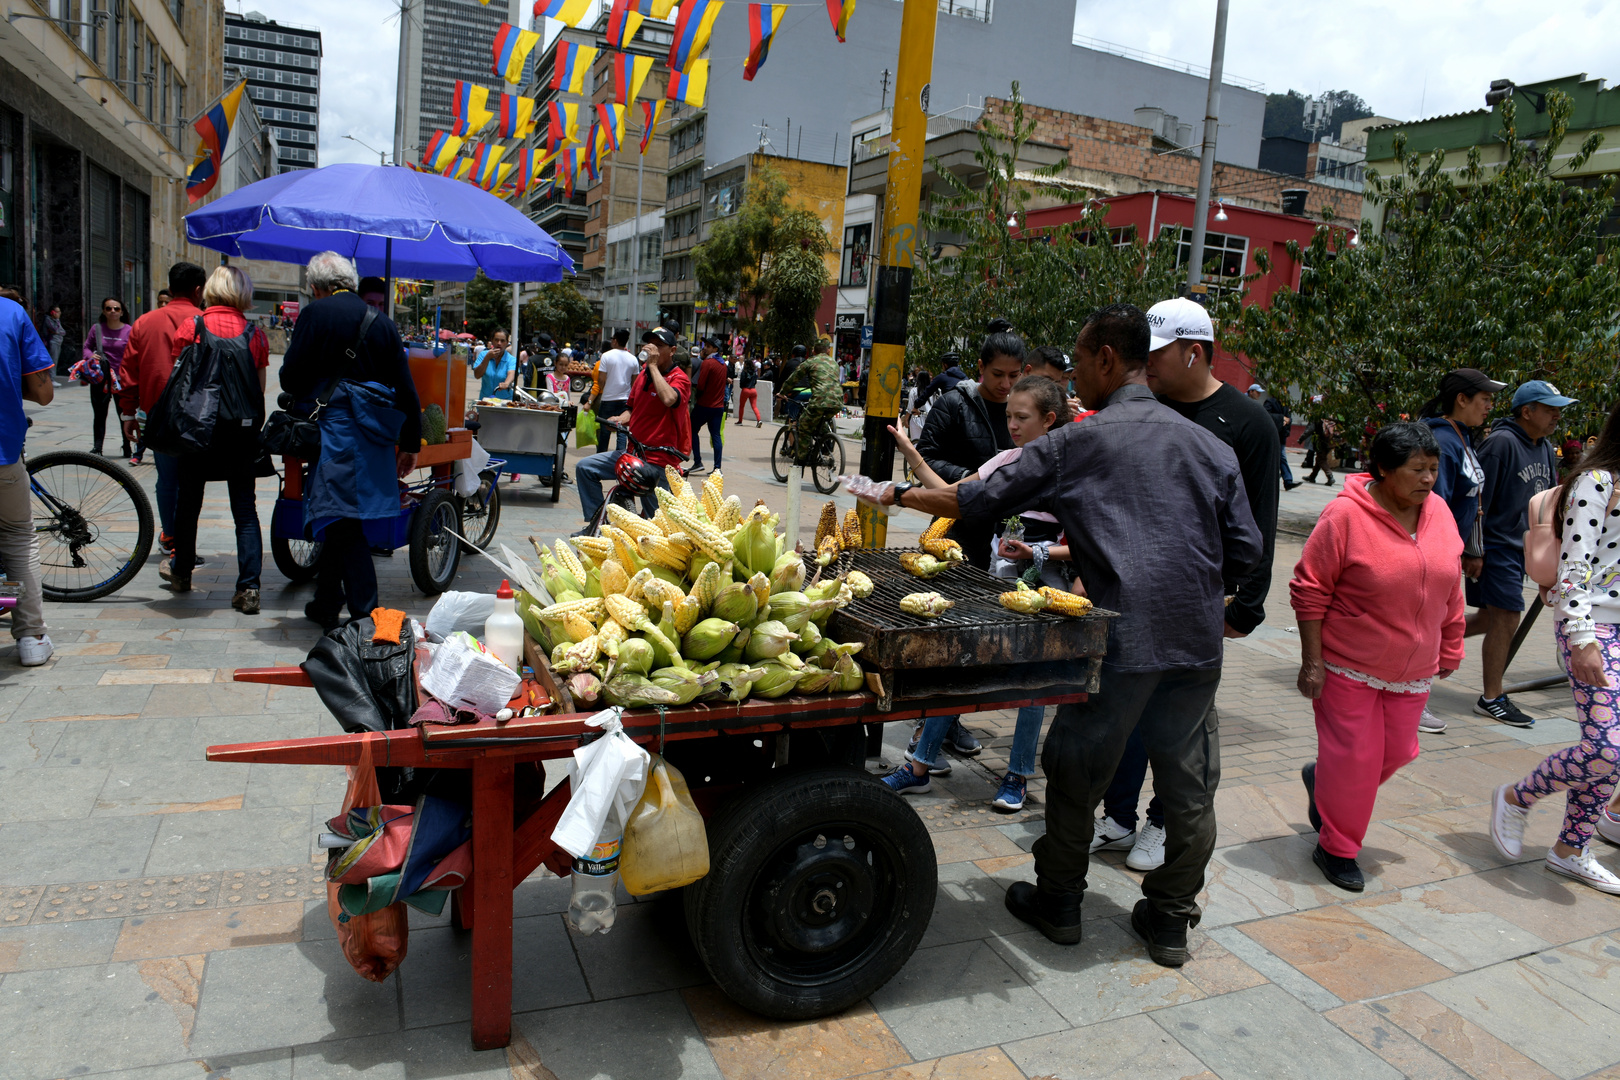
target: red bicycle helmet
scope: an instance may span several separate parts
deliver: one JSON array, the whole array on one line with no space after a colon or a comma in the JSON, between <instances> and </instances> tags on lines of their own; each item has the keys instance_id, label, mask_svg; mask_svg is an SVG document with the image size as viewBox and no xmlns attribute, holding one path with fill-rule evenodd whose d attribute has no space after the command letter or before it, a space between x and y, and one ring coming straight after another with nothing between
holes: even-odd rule
<instances>
[{"instance_id":1,"label":"red bicycle helmet","mask_svg":"<svg viewBox=\"0 0 1620 1080\"><path fill-rule=\"evenodd\" d=\"M649 463L629 452L624 452L615 463L615 472L618 482L633 494L644 495L654 490L663 476L663 471L659 466Z\"/></svg>"}]
</instances>

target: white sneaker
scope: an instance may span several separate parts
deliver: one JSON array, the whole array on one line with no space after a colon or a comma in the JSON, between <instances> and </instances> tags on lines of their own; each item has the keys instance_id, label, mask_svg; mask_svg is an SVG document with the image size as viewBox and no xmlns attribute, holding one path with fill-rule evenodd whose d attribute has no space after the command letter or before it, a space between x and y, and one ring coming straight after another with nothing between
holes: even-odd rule
<instances>
[{"instance_id":1,"label":"white sneaker","mask_svg":"<svg viewBox=\"0 0 1620 1080\"><path fill-rule=\"evenodd\" d=\"M1546 858L1546 866L1554 872L1572 878L1604 893L1620 895L1620 878L1599 863L1587 848L1567 857L1559 856L1555 849L1549 848Z\"/></svg>"},{"instance_id":2,"label":"white sneaker","mask_svg":"<svg viewBox=\"0 0 1620 1080\"><path fill-rule=\"evenodd\" d=\"M1596 822L1596 832L1603 839L1613 844L1620 845L1620 818L1611 807L1605 807Z\"/></svg>"},{"instance_id":3,"label":"white sneaker","mask_svg":"<svg viewBox=\"0 0 1620 1080\"><path fill-rule=\"evenodd\" d=\"M1433 714L1426 705L1422 712L1418 726L1418 731L1426 733L1443 733L1447 727L1446 720Z\"/></svg>"},{"instance_id":4,"label":"white sneaker","mask_svg":"<svg viewBox=\"0 0 1620 1080\"><path fill-rule=\"evenodd\" d=\"M1166 830L1161 826L1155 825L1150 822L1144 825L1137 837L1135 843L1126 859L1126 864L1129 868L1141 871L1150 871L1161 867L1165 860Z\"/></svg>"},{"instance_id":5,"label":"white sneaker","mask_svg":"<svg viewBox=\"0 0 1620 1080\"><path fill-rule=\"evenodd\" d=\"M26 636L17 640L18 657L22 666L32 667L44 665L51 657L54 651L52 643L47 635Z\"/></svg>"},{"instance_id":6,"label":"white sneaker","mask_svg":"<svg viewBox=\"0 0 1620 1080\"><path fill-rule=\"evenodd\" d=\"M1094 853L1101 850L1123 850L1131 848L1136 836L1136 831L1120 825L1106 815L1096 820L1093 839L1089 852Z\"/></svg>"},{"instance_id":7,"label":"white sneaker","mask_svg":"<svg viewBox=\"0 0 1620 1080\"><path fill-rule=\"evenodd\" d=\"M1491 820L1491 836L1496 849L1508 859L1518 859L1522 853L1522 840L1528 818L1528 810L1508 802L1506 796L1511 785L1505 784L1498 787L1494 796Z\"/></svg>"}]
</instances>

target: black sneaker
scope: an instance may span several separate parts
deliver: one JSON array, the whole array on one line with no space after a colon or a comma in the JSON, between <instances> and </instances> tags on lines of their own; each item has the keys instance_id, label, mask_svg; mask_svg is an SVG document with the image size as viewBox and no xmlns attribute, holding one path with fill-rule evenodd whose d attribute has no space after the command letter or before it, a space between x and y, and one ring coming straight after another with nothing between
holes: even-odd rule
<instances>
[{"instance_id":1,"label":"black sneaker","mask_svg":"<svg viewBox=\"0 0 1620 1080\"><path fill-rule=\"evenodd\" d=\"M951 726L946 735L944 742L945 746L956 754L969 757L976 756L982 752L982 744L957 720Z\"/></svg>"},{"instance_id":2,"label":"black sneaker","mask_svg":"<svg viewBox=\"0 0 1620 1080\"><path fill-rule=\"evenodd\" d=\"M329 632L339 627L342 622L340 613L319 608L313 600L305 606L304 613L306 618L320 625L324 632Z\"/></svg>"},{"instance_id":3,"label":"black sneaker","mask_svg":"<svg viewBox=\"0 0 1620 1080\"><path fill-rule=\"evenodd\" d=\"M1284 487L1285 491L1291 491L1300 486L1302 482L1296 481L1293 482L1285 482Z\"/></svg>"},{"instance_id":4,"label":"black sneaker","mask_svg":"<svg viewBox=\"0 0 1620 1080\"><path fill-rule=\"evenodd\" d=\"M1507 695L1504 694L1494 700L1488 700L1482 696L1474 703L1473 712L1479 715L1488 717L1504 724L1521 728L1530 728L1534 726L1535 719L1526 714L1511 702Z\"/></svg>"},{"instance_id":5,"label":"black sneaker","mask_svg":"<svg viewBox=\"0 0 1620 1080\"><path fill-rule=\"evenodd\" d=\"M1035 927L1050 940L1059 945L1076 945L1082 940L1082 894L1043 892L1033 884L1021 881L1012 883L1005 895L1004 902L1007 910L1020 920Z\"/></svg>"},{"instance_id":6,"label":"black sneaker","mask_svg":"<svg viewBox=\"0 0 1620 1080\"><path fill-rule=\"evenodd\" d=\"M1320 833L1322 824L1314 795L1316 762L1312 761L1304 766L1301 771L1301 778L1307 792L1308 800L1308 819L1313 830Z\"/></svg>"},{"instance_id":7,"label":"black sneaker","mask_svg":"<svg viewBox=\"0 0 1620 1080\"><path fill-rule=\"evenodd\" d=\"M1365 879L1362 871L1355 859L1336 856L1328 853L1318 843L1313 852L1313 860L1329 882L1342 889L1354 892L1362 892L1365 887Z\"/></svg>"},{"instance_id":8,"label":"black sneaker","mask_svg":"<svg viewBox=\"0 0 1620 1080\"><path fill-rule=\"evenodd\" d=\"M1145 941L1150 958L1161 966L1180 967L1190 959L1187 943L1187 921L1163 915L1154 909L1151 902L1144 898L1134 906L1131 917L1132 929Z\"/></svg>"}]
</instances>

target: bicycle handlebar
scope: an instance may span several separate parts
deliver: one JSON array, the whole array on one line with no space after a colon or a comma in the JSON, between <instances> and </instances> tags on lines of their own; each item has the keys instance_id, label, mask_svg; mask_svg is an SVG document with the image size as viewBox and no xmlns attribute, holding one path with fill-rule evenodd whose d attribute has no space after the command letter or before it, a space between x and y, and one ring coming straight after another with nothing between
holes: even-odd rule
<instances>
[{"instance_id":1,"label":"bicycle handlebar","mask_svg":"<svg viewBox=\"0 0 1620 1080\"><path fill-rule=\"evenodd\" d=\"M650 446L642 443L629 431L628 427L609 420L599 419L599 423L611 429L625 434L632 447L636 450L638 456L644 457L650 452L661 452L677 456L680 460L685 460L691 457L691 453L674 447L662 446Z\"/></svg>"}]
</instances>

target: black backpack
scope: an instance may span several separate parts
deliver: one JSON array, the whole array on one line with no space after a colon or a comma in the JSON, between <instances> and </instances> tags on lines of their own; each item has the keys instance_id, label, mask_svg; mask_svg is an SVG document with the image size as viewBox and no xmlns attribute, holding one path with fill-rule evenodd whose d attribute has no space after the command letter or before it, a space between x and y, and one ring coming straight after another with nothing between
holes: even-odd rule
<instances>
[{"instance_id":1,"label":"black backpack","mask_svg":"<svg viewBox=\"0 0 1620 1080\"><path fill-rule=\"evenodd\" d=\"M220 338L209 332L201 316L195 319L195 340L186 346L175 363L167 384L148 415L144 443L155 451L180 456L204 453L255 458L259 455L259 432L264 420L264 400L250 346L256 328L250 325L240 337Z\"/></svg>"}]
</instances>

